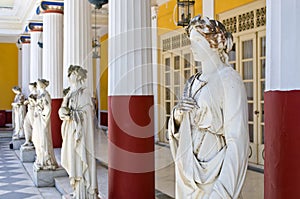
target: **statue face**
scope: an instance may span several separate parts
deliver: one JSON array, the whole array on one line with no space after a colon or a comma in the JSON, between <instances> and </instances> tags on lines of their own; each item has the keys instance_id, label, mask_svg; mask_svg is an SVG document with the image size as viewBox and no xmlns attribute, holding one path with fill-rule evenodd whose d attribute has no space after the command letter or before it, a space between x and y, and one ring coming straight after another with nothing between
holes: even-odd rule
<instances>
[{"instance_id":1,"label":"statue face","mask_svg":"<svg viewBox=\"0 0 300 199\"><path fill-rule=\"evenodd\" d=\"M35 87L31 85L29 85L29 90L31 93L34 89L35 91Z\"/></svg>"},{"instance_id":2,"label":"statue face","mask_svg":"<svg viewBox=\"0 0 300 199\"><path fill-rule=\"evenodd\" d=\"M210 46L208 42L200 33L193 29L192 30L190 34L191 48L191 49L193 53L195 61L202 61L206 60L210 56L213 51Z\"/></svg>"},{"instance_id":3,"label":"statue face","mask_svg":"<svg viewBox=\"0 0 300 199\"><path fill-rule=\"evenodd\" d=\"M44 89L45 89L45 85L40 82L38 82L37 85L37 89L40 91Z\"/></svg>"},{"instance_id":4,"label":"statue face","mask_svg":"<svg viewBox=\"0 0 300 199\"><path fill-rule=\"evenodd\" d=\"M72 83L76 83L77 81L77 75L74 70L70 75L69 78L69 82Z\"/></svg>"}]
</instances>

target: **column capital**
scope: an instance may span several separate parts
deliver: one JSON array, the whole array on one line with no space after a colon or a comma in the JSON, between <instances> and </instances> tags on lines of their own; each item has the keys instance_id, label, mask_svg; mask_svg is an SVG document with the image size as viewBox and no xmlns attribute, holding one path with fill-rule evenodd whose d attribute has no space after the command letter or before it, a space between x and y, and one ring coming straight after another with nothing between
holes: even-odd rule
<instances>
[{"instance_id":1,"label":"column capital","mask_svg":"<svg viewBox=\"0 0 300 199\"><path fill-rule=\"evenodd\" d=\"M20 36L18 40L18 43L23 44L30 44L31 40L31 38L29 34L24 34L20 35Z\"/></svg>"},{"instance_id":2,"label":"column capital","mask_svg":"<svg viewBox=\"0 0 300 199\"><path fill-rule=\"evenodd\" d=\"M43 30L43 22L41 21L31 21L33 22L29 22L27 27L29 32L42 32Z\"/></svg>"},{"instance_id":3,"label":"column capital","mask_svg":"<svg viewBox=\"0 0 300 199\"><path fill-rule=\"evenodd\" d=\"M64 2L62 1L53 1L49 0L51 1L41 1L41 2L37 8L36 13L37 15L41 14L50 13L54 13L63 14L64 12Z\"/></svg>"}]
</instances>

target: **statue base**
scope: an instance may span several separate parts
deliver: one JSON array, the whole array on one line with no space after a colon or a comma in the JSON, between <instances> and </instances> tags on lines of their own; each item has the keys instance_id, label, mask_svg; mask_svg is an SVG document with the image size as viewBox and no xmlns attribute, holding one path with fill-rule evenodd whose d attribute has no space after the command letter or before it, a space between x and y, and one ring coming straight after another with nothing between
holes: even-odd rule
<instances>
[{"instance_id":1,"label":"statue base","mask_svg":"<svg viewBox=\"0 0 300 199\"><path fill-rule=\"evenodd\" d=\"M60 167L59 167L55 170L39 170L34 164L33 166L33 180L36 187L53 187L55 184L54 178L59 177L63 177L68 176L68 175L64 168Z\"/></svg>"},{"instance_id":2,"label":"statue base","mask_svg":"<svg viewBox=\"0 0 300 199\"><path fill-rule=\"evenodd\" d=\"M73 199L74 198L72 194L64 194L66 195L62 195L62 199Z\"/></svg>"},{"instance_id":3,"label":"statue base","mask_svg":"<svg viewBox=\"0 0 300 199\"><path fill-rule=\"evenodd\" d=\"M31 147L25 146L26 147L22 146L21 145L20 152L20 158L22 162L33 162L35 161L35 157L36 153L35 154L35 149L32 145Z\"/></svg>"},{"instance_id":4,"label":"statue base","mask_svg":"<svg viewBox=\"0 0 300 199\"><path fill-rule=\"evenodd\" d=\"M18 150L22 147L20 146L23 145L25 143L25 139L21 138L19 139L12 139L12 140L9 144L9 148L14 150Z\"/></svg>"}]
</instances>

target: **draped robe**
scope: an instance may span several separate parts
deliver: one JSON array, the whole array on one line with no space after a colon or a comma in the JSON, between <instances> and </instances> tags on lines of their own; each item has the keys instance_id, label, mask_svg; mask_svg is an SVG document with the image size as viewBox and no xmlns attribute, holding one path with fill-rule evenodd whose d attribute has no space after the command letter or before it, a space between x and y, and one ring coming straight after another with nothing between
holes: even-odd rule
<instances>
[{"instance_id":1,"label":"draped robe","mask_svg":"<svg viewBox=\"0 0 300 199\"><path fill-rule=\"evenodd\" d=\"M75 190L75 199L89 199L98 198L96 164L94 148L94 113L92 99L86 88L79 87L75 92L70 92L65 96L60 109L59 114L63 122L61 127L63 142L62 144L61 163L68 173L71 181L71 184ZM66 110L70 111L70 119L68 120L64 119L64 115Z\"/></svg>"},{"instance_id":2,"label":"draped robe","mask_svg":"<svg viewBox=\"0 0 300 199\"><path fill-rule=\"evenodd\" d=\"M213 74L214 75L208 76L197 74L191 77L187 83L184 93L185 97L192 97L196 101L199 108L194 109L190 112L184 113L181 123L177 126L174 120L174 113L175 109L173 109L168 128L170 146L175 164L176 188L176 199L215 199L216 195L223 199L235 199L239 197L244 181L247 169L248 159L247 155L249 146L248 127L248 120L247 99L244 86L242 81L238 74L231 67L224 67ZM214 191L215 197L210 197Z\"/></svg>"}]
</instances>

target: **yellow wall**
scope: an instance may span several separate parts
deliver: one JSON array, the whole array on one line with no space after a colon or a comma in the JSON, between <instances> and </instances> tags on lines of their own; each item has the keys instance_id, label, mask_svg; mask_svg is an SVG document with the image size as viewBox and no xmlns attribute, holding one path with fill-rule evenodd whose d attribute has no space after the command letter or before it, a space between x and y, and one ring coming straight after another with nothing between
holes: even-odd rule
<instances>
[{"instance_id":1,"label":"yellow wall","mask_svg":"<svg viewBox=\"0 0 300 199\"><path fill-rule=\"evenodd\" d=\"M245 4L255 1L256 0L225 0L227 1L223 0L215 0L215 14L219 14L226 11L231 10L231 9L236 8Z\"/></svg>"},{"instance_id":2,"label":"yellow wall","mask_svg":"<svg viewBox=\"0 0 300 199\"><path fill-rule=\"evenodd\" d=\"M101 86L101 90L100 94L101 98L101 110L107 110L108 105L107 101L108 95L108 34L107 34L101 37L101 64L100 62L101 70L100 80Z\"/></svg>"},{"instance_id":3,"label":"yellow wall","mask_svg":"<svg viewBox=\"0 0 300 199\"><path fill-rule=\"evenodd\" d=\"M176 14L177 10L175 7L177 3L177 0L170 0L169 2L162 5L158 8L157 18L158 28L158 35L160 35L173 30L183 28L180 26L178 26L175 24L177 19ZM201 13L202 11L202 0L196 0L195 3L195 15L197 15ZM174 11L175 8L175 13ZM174 21L175 19L175 23Z\"/></svg>"},{"instance_id":4,"label":"yellow wall","mask_svg":"<svg viewBox=\"0 0 300 199\"><path fill-rule=\"evenodd\" d=\"M175 9L175 13L174 14L174 9L176 5L177 1L178 0L170 0L169 2L162 5L158 8L157 21L158 19L158 26L159 30L158 31L158 35L160 35L168 32L174 30L181 28L183 28L175 25L177 19L176 16L177 9ZM215 13L216 15L223 12L227 11L245 4L255 1L256 0L215 0ZM195 9L195 15L202 14L202 0L196 0L194 5ZM175 19L175 23L174 22Z\"/></svg>"},{"instance_id":5,"label":"yellow wall","mask_svg":"<svg viewBox=\"0 0 300 199\"><path fill-rule=\"evenodd\" d=\"M14 86L18 85L18 50L15 43L0 43L0 90L1 94L0 101L0 110L10 110L11 108L11 103L14 99L14 95L11 89Z\"/></svg>"}]
</instances>

